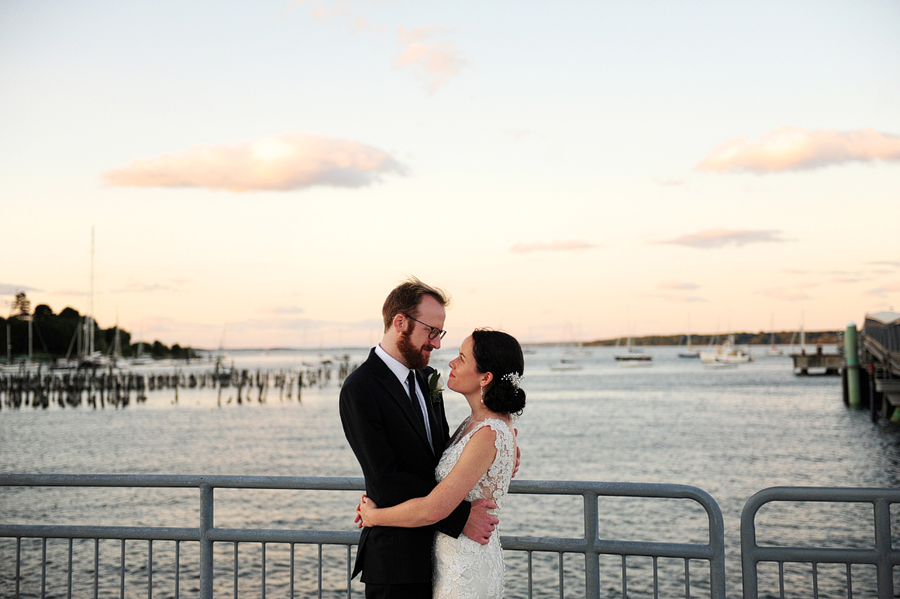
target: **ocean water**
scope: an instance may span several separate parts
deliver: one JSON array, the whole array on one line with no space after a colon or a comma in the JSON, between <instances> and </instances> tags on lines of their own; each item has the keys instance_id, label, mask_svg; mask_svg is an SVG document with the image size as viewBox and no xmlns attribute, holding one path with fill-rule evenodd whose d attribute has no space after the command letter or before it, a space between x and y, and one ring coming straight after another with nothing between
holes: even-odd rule
<instances>
[{"instance_id":1,"label":"ocean water","mask_svg":"<svg viewBox=\"0 0 900 599\"><path fill-rule=\"evenodd\" d=\"M716 500L725 518L727 596L740 597L739 520L744 503L758 490L777 485L808 486L897 487L900 480L900 428L871 422L868 412L849 411L842 403L839 376L794 376L788 356L766 357L762 348L754 348L755 362L717 370L677 356L678 347L647 348L654 360L651 367L624 367L613 359L615 348L541 347L526 355L527 407L517 422L522 458L519 480L571 480L685 484L702 488ZM60 408L0 410L0 471L8 473L122 473L305 476L362 476L343 435L337 409L339 386L335 380L287 398L271 387L262 404L255 389L238 406L234 389L178 389L151 392L146 402L122 409ZM197 526L197 491L130 489L5 489L0 489L0 519L7 523ZM216 491L217 527L312 528L355 530L352 514L359 494L270 491ZM758 541L782 545L805 543L842 547L872 545L871 515L857 506L804 505L762 510L758 519ZM706 542L705 513L676 500L601 499L601 536L608 539ZM512 496L501 518L501 534L582 536L581 498ZM368 349L230 353L237 368L285 369L348 355L352 365L364 360ZM267 550L267 597L287 596L290 550L272 545ZM172 596L174 591L173 548L157 542L153 548L155 597ZM240 596L260 596L260 548L241 545ZM93 541L74 542L76 597L93 593ZM101 596L119 596L119 543L101 542ZM317 587L314 550L296 547L295 597L315 596ZM146 596L146 546L129 546L125 596ZM535 555L535 597L559 597L556 555ZM345 596L345 553L325 548L325 596ZM40 596L40 543L23 542L23 596ZM47 543L51 560L48 596L64 596L67 542ZM10 596L14 586L15 541L0 540L0 597ZM660 584L665 596L683 596L683 564L660 563ZM232 596L231 549L217 546L217 596ZM508 597L525 595L522 555L507 553ZM810 572L790 567L786 572L788 596L811 596ZM584 564L575 556L565 559L565 597L581 597L579 574ZM621 595L620 561L601 562L602 585L611 597ZM651 593L645 582L649 563L629 561L629 592L635 596ZM182 550L181 596L197 596L188 546ZM819 595L841 595L839 573L820 567ZM451 427L466 416L467 406L460 395L444 392ZM874 573L854 569L854 593L862 597L874 584ZM431 363L447 374L454 347L436 351ZM759 585L777 596L777 580L763 572ZM691 563L692 578L703 579L705 565ZM354 596L361 596L362 585L355 581ZM577 369L558 370L563 360Z\"/></svg>"}]
</instances>

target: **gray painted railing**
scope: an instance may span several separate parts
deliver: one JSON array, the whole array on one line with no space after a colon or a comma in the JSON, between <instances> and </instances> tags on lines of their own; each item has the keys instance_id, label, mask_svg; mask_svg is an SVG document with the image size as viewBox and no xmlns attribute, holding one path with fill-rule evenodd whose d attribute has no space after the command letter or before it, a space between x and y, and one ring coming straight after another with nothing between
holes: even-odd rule
<instances>
[{"instance_id":1,"label":"gray painted railing","mask_svg":"<svg viewBox=\"0 0 900 599\"><path fill-rule=\"evenodd\" d=\"M628 597L627 556L652 557L654 597L658 596L657 558L681 558L684 562L685 597L691 597L690 560L701 560L709 563L709 594L714 599L725 599L724 538L723 519L718 505L706 492L691 486L655 484L536 481L513 481L509 493L539 495L579 495L583 498L584 532L582 538L500 536L505 551L523 551L528 555L529 598L532 594L532 552L549 552L558 554L559 594L564 597L563 554L582 554L584 559L584 597L600 597L600 555L621 556L622 597ZM69 539L68 596L72 597L72 539L94 539L94 595L97 596L99 561L97 546L100 539L121 539L121 596L125 596L125 540L148 540L150 557L147 569L148 598L153 596L152 544L154 540L175 541L177 572L180 541L199 542L199 577L200 597L208 599L213 595L213 544L222 542L235 544L234 592L237 597L237 543L249 542L262 544L262 596L265 597L265 543L291 543L291 597L294 577L293 544L319 545L319 593L321 597L322 545L347 546L347 597L351 596L350 571L352 546L358 543L357 531L233 529L215 527L215 489L256 489L358 491L365 489L362 478L280 477L177 475L46 475L0 474L0 487L107 487L198 488L200 495L199 526L194 528L99 526L19 525L0 523L0 537L16 538L16 596L19 592L19 567L21 538L43 539L42 577L46 577L46 539ZM599 535L598 501L599 497L667 498L691 500L701 505L707 514L709 542L705 544L643 542L601 539ZM175 596L180 593L177 574ZM45 582L42 578L42 595Z\"/></svg>"},{"instance_id":2,"label":"gray painted railing","mask_svg":"<svg viewBox=\"0 0 900 599\"><path fill-rule=\"evenodd\" d=\"M808 487L773 487L761 491L752 496L745 505L741 518L741 548L743 595L745 599L755 599L759 596L757 568L760 562L774 562L778 564L778 580L781 598L785 596L784 563L802 563L811 565L813 597L818 598L818 564L845 564L845 572L847 597L853 597L852 564L867 564L876 566L876 585L878 599L892 599L894 594L893 568L900 563L900 551L892 549L891 517L890 510L891 503L900 503L900 489L891 489ZM756 518L762 506L775 502L871 503L873 507L874 525L874 538L871 546L863 549L845 548L763 546L757 545Z\"/></svg>"}]
</instances>

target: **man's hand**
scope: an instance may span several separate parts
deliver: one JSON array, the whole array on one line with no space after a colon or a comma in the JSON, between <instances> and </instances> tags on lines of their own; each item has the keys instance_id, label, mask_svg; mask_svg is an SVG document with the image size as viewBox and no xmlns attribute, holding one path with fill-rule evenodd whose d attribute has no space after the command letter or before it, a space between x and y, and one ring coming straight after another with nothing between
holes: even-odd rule
<instances>
[{"instance_id":1,"label":"man's hand","mask_svg":"<svg viewBox=\"0 0 900 599\"><path fill-rule=\"evenodd\" d=\"M472 502L470 514L462 533L473 541L483 545L487 544L496 526L499 522L498 518L487 513L487 509L496 509L497 505L493 500L485 499L480 499Z\"/></svg>"},{"instance_id":2,"label":"man's hand","mask_svg":"<svg viewBox=\"0 0 900 599\"><path fill-rule=\"evenodd\" d=\"M516 444L516 454L514 468L512 473L511 478L515 478L518 471L520 465L521 451L520 447ZM518 429L514 428L514 434L517 438Z\"/></svg>"}]
</instances>

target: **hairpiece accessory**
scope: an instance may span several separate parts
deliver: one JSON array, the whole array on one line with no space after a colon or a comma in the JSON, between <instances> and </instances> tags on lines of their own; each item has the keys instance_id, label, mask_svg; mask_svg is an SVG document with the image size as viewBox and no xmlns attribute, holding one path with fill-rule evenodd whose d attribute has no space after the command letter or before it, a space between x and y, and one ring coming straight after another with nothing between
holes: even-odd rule
<instances>
[{"instance_id":1,"label":"hairpiece accessory","mask_svg":"<svg viewBox=\"0 0 900 599\"><path fill-rule=\"evenodd\" d=\"M517 391L520 390L521 381L524 376L516 372L510 372L503 376L502 379L510 382L510 383Z\"/></svg>"}]
</instances>

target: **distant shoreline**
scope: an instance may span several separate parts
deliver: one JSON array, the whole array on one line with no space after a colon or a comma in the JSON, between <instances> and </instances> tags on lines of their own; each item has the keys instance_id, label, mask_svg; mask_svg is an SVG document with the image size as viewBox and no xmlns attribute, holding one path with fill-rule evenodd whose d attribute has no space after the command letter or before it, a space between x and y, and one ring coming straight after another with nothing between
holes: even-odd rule
<instances>
[{"instance_id":1,"label":"distant shoreline","mask_svg":"<svg viewBox=\"0 0 900 599\"><path fill-rule=\"evenodd\" d=\"M733 334L736 345L757 345L766 346L772 344L772 332L745 333L705 334L691 334L691 346L705 346L715 344L717 337L719 344ZM218 350L201 348L190 348L195 351L204 352L222 351L229 352L274 352L297 351L315 351L330 352L346 350L367 350L372 346L330 347L319 348L303 347L245 348L222 348ZM579 345L583 347L605 347L625 344L625 337L614 338L586 341L568 341L522 342L523 346L537 347L556 346L561 345L566 346ZM678 346L686 344L687 334L675 334L673 335L651 335L643 337L633 337L631 341L633 346ZM820 344L831 345L841 344L843 331L805 332L806 346L812 346ZM779 345L790 345L793 337L794 344L799 344L799 334L795 331L774 332L774 344Z\"/></svg>"}]
</instances>

